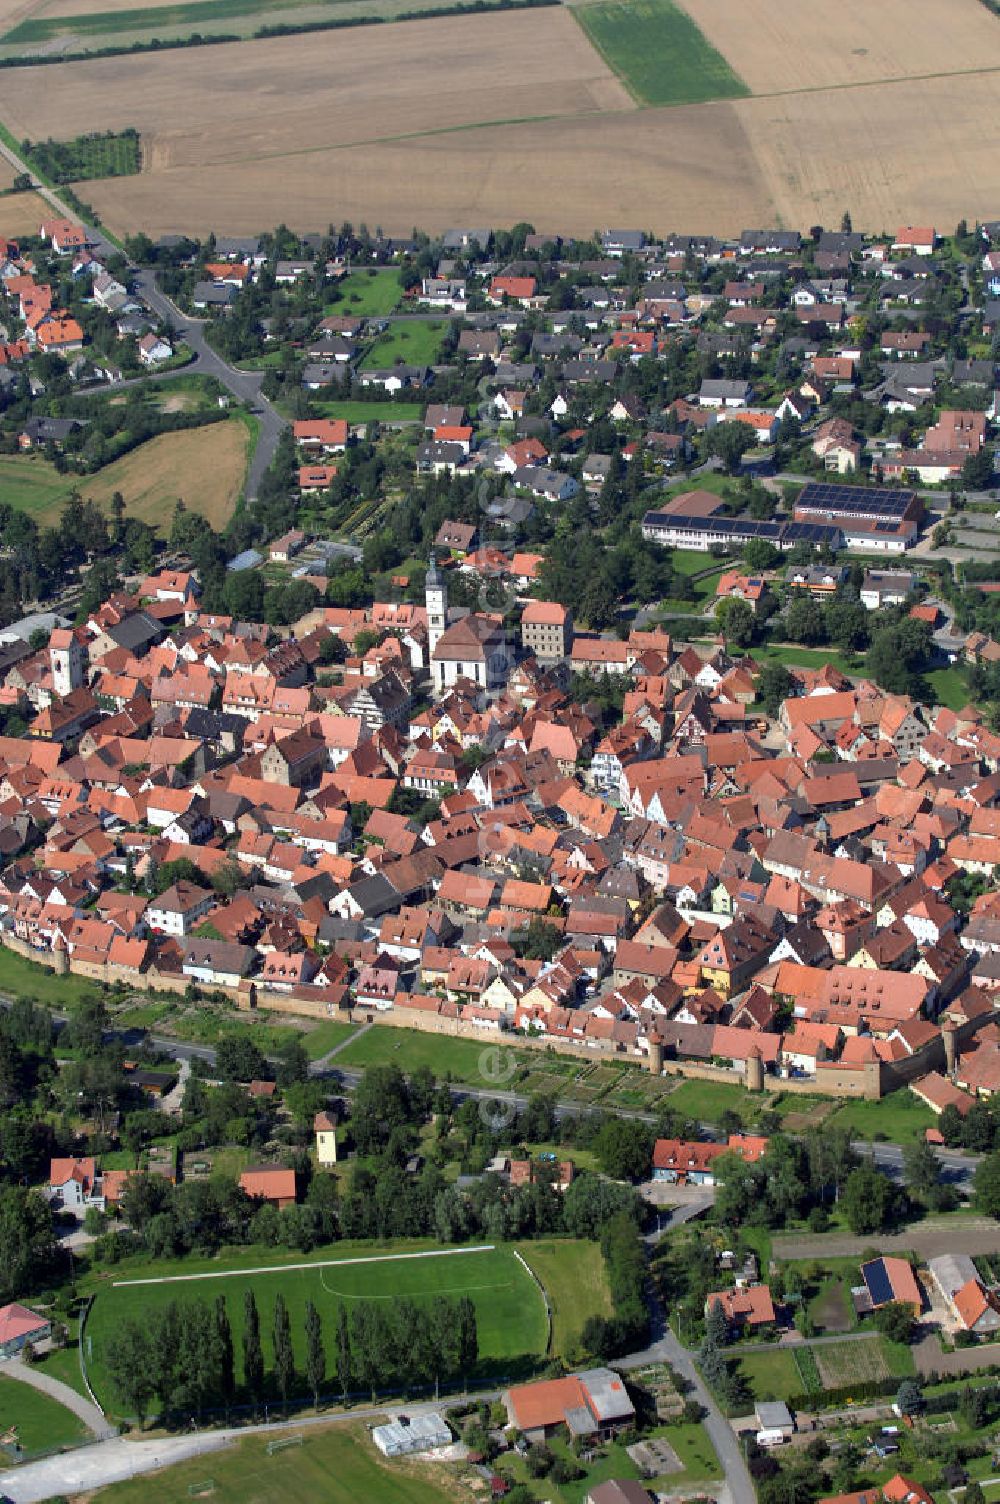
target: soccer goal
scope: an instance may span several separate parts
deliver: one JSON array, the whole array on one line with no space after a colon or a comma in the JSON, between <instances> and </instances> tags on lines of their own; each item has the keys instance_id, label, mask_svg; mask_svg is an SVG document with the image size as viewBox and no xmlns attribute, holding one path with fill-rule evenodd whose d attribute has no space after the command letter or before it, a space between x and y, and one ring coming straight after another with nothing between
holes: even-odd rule
<instances>
[{"instance_id":1,"label":"soccer goal","mask_svg":"<svg viewBox=\"0 0 1000 1504\"><path fill-rule=\"evenodd\" d=\"M189 1498L202 1498L212 1495L215 1491L215 1479L209 1478L204 1480L190 1484L187 1491Z\"/></svg>"},{"instance_id":2,"label":"soccer goal","mask_svg":"<svg viewBox=\"0 0 1000 1504\"><path fill-rule=\"evenodd\" d=\"M301 1446L304 1440L302 1433L296 1433L285 1437L277 1438L268 1442L266 1450L270 1457L292 1447Z\"/></svg>"}]
</instances>

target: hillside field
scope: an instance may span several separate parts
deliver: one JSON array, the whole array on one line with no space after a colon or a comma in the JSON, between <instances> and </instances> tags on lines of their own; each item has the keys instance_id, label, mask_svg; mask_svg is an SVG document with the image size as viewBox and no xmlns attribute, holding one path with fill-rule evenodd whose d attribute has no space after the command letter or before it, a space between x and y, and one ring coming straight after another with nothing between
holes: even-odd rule
<instances>
[{"instance_id":1,"label":"hillside field","mask_svg":"<svg viewBox=\"0 0 1000 1504\"><path fill-rule=\"evenodd\" d=\"M38 193L30 191L14 194L6 194L0 197L0 238L16 238L20 236L37 235L40 224L49 212L48 206ZM14 180L12 173L7 185Z\"/></svg>"},{"instance_id":2,"label":"hillside field","mask_svg":"<svg viewBox=\"0 0 1000 1504\"><path fill-rule=\"evenodd\" d=\"M103 1356L119 1322L126 1317L139 1319L173 1301L214 1300L224 1294L233 1331L239 1379L244 1295L252 1287L258 1307L266 1367L270 1368L273 1299L280 1291L288 1305L297 1364L301 1371L305 1357L304 1308L311 1299L323 1318L325 1343L330 1365L336 1349L336 1322L339 1305L369 1300L387 1301L402 1295L421 1301L442 1293L454 1297L468 1293L476 1304L480 1355L478 1371L483 1378L530 1373L546 1349L546 1320L542 1293L508 1246L446 1251L443 1256L427 1256L430 1250L397 1245L377 1254L344 1247L308 1258L282 1261L272 1257L255 1263L255 1272L241 1272L239 1257L195 1273L190 1261L161 1264L150 1270L137 1269L132 1276L121 1273L101 1285L86 1325L88 1376L100 1400L113 1410L115 1399ZM156 1279L155 1283L126 1283L130 1280Z\"/></svg>"},{"instance_id":3,"label":"hillside field","mask_svg":"<svg viewBox=\"0 0 1000 1504\"><path fill-rule=\"evenodd\" d=\"M379 226L388 233L529 221L536 229L588 236L597 227L641 224L657 233L694 227L729 236L747 225L834 226L849 207L856 227L877 232L915 221L944 228L993 216L1000 198L1000 159L993 146L992 122L1000 112L1000 19L978 0L949 0L945 26L939 0L845 0L835 7L813 0L790 7L757 0L573 0L568 5L402 20L380 25L10 70L5 73L0 120L17 138L43 139L65 133L136 127L142 138L143 172L88 183L86 197L113 231L252 234L282 221L303 232L324 232L332 218ZM63 43L60 16L95 38L141 40L144 27L194 26L216 15L225 27L257 23L259 0L192 0L149 6L142 0L0 0L0 28L30 36L51 56ZM335 0L349 7L406 7L412 0ZM0 233L25 233L26 224L3 225L14 204L0 200Z\"/></svg>"},{"instance_id":4,"label":"hillside field","mask_svg":"<svg viewBox=\"0 0 1000 1504\"><path fill-rule=\"evenodd\" d=\"M40 455L0 456L0 498L30 514L42 528L55 525L69 492L76 487L84 499L93 500L107 512L115 490L125 497L127 515L149 523L161 533L168 532L176 500L182 499L188 509L203 514L215 528L221 528L230 516L243 485L248 461L250 435L244 423L233 419L198 428L159 435L92 475L61 474Z\"/></svg>"}]
</instances>

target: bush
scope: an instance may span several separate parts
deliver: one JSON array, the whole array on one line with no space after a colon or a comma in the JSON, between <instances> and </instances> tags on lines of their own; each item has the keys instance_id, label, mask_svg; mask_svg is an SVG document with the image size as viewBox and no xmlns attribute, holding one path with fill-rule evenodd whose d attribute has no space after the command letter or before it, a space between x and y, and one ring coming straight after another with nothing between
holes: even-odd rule
<instances>
[{"instance_id":1,"label":"bush","mask_svg":"<svg viewBox=\"0 0 1000 1504\"><path fill-rule=\"evenodd\" d=\"M526 1458L526 1465L529 1473L532 1477L539 1478L545 1476L552 1470L556 1459L551 1450L545 1445L541 1443L535 1443L529 1447Z\"/></svg>"},{"instance_id":2,"label":"bush","mask_svg":"<svg viewBox=\"0 0 1000 1504\"><path fill-rule=\"evenodd\" d=\"M551 1480L558 1485L566 1484L584 1478L585 1470L570 1458L557 1457L553 1463L550 1473Z\"/></svg>"}]
</instances>

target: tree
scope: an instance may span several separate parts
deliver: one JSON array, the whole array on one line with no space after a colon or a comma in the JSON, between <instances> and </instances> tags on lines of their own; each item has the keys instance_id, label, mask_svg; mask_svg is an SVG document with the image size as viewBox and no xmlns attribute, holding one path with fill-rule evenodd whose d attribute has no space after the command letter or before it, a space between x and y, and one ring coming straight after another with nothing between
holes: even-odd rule
<instances>
[{"instance_id":1,"label":"tree","mask_svg":"<svg viewBox=\"0 0 1000 1504\"><path fill-rule=\"evenodd\" d=\"M916 1319L911 1306L905 1303L892 1301L875 1312L874 1323L883 1336L894 1342L908 1345L912 1337Z\"/></svg>"},{"instance_id":2,"label":"tree","mask_svg":"<svg viewBox=\"0 0 1000 1504\"><path fill-rule=\"evenodd\" d=\"M456 1314L458 1368L467 1382L471 1370L477 1361L479 1352L476 1309L469 1295L464 1295L458 1300Z\"/></svg>"},{"instance_id":3,"label":"tree","mask_svg":"<svg viewBox=\"0 0 1000 1504\"><path fill-rule=\"evenodd\" d=\"M749 425L740 421L729 421L716 424L706 435L705 447L708 454L716 456L723 460L730 474L735 475L739 472L743 455L756 444L755 434Z\"/></svg>"},{"instance_id":4,"label":"tree","mask_svg":"<svg viewBox=\"0 0 1000 1504\"><path fill-rule=\"evenodd\" d=\"M822 609L809 593L798 591L788 605L784 615L784 628L787 638L791 641L807 644L820 644L826 637L826 627Z\"/></svg>"},{"instance_id":5,"label":"tree","mask_svg":"<svg viewBox=\"0 0 1000 1504\"><path fill-rule=\"evenodd\" d=\"M341 1390L342 1398L345 1405L348 1399L352 1369L351 1364L350 1333L346 1305L341 1303L338 1308L337 1339L337 1375Z\"/></svg>"},{"instance_id":6,"label":"tree","mask_svg":"<svg viewBox=\"0 0 1000 1504\"><path fill-rule=\"evenodd\" d=\"M870 633L870 615L859 601L834 598L825 607L823 612L827 634L833 644L845 652L862 651L868 644Z\"/></svg>"},{"instance_id":7,"label":"tree","mask_svg":"<svg viewBox=\"0 0 1000 1504\"><path fill-rule=\"evenodd\" d=\"M849 1226L856 1235L864 1235L884 1230L894 1219L899 1203L897 1189L885 1175L870 1164L864 1164L851 1171L845 1183L841 1203Z\"/></svg>"},{"instance_id":8,"label":"tree","mask_svg":"<svg viewBox=\"0 0 1000 1504\"><path fill-rule=\"evenodd\" d=\"M313 1395L314 1405L318 1407L320 1393L324 1384L326 1375L326 1357L323 1340L321 1319L313 1303L309 1301L305 1307L306 1356L306 1379Z\"/></svg>"},{"instance_id":9,"label":"tree","mask_svg":"<svg viewBox=\"0 0 1000 1504\"><path fill-rule=\"evenodd\" d=\"M720 600L715 609L716 620L727 643L739 648L748 648L753 640L756 617L750 602L734 597Z\"/></svg>"},{"instance_id":10,"label":"tree","mask_svg":"<svg viewBox=\"0 0 1000 1504\"><path fill-rule=\"evenodd\" d=\"M295 1378L294 1361L289 1313L283 1296L279 1293L275 1298L273 1331L274 1365L275 1380L284 1405Z\"/></svg>"},{"instance_id":11,"label":"tree","mask_svg":"<svg viewBox=\"0 0 1000 1504\"><path fill-rule=\"evenodd\" d=\"M921 676L931 660L931 637L929 624L905 617L900 623L882 628L873 635L866 659L866 673L889 693L919 695L921 687Z\"/></svg>"},{"instance_id":12,"label":"tree","mask_svg":"<svg viewBox=\"0 0 1000 1504\"><path fill-rule=\"evenodd\" d=\"M0 1187L0 1301L6 1302L18 1299L43 1282L53 1269L56 1253L56 1244L51 1207L37 1191L18 1186Z\"/></svg>"},{"instance_id":13,"label":"tree","mask_svg":"<svg viewBox=\"0 0 1000 1504\"><path fill-rule=\"evenodd\" d=\"M938 1185L940 1178L940 1161L932 1146L924 1140L918 1140L903 1147L903 1178L906 1188L912 1195L925 1199L932 1196Z\"/></svg>"},{"instance_id":14,"label":"tree","mask_svg":"<svg viewBox=\"0 0 1000 1504\"><path fill-rule=\"evenodd\" d=\"M253 1290L247 1289L244 1299L244 1328L242 1340L243 1352L243 1369L245 1386L252 1400L258 1400L262 1396L264 1377L264 1364L260 1333L259 1318Z\"/></svg>"},{"instance_id":15,"label":"tree","mask_svg":"<svg viewBox=\"0 0 1000 1504\"><path fill-rule=\"evenodd\" d=\"M157 896L161 895L176 883L184 881L200 886L203 881L203 873L189 858L183 857L164 863L155 871L155 892Z\"/></svg>"},{"instance_id":16,"label":"tree","mask_svg":"<svg viewBox=\"0 0 1000 1504\"><path fill-rule=\"evenodd\" d=\"M776 716L781 704L791 693L794 687L794 681L787 667L779 662L767 662L762 669L757 683L757 698L770 717Z\"/></svg>"},{"instance_id":17,"label":"tree","mask_svg":"<svg viewBox=\"0 0 1000 1504\"><path fill-rule=\"evenodd\" d=\"M994 463L994 455L992 450L984 447L969 454L963 463L961 475L962 484L969 490L979 491L991 488L995 484Z\"/></svg>"},{"instance_id":18,"label":"tree","mask_svg":"<svg viewBox=\"0 0 1000 1504\"><path fill-rule=\"evenodd\" d=\"M309 1058L300 1039L293 1037L281 1045L278 1052L277 1079L279 1086L283 1088L307 1081L309 1067Z\"/></svg>"},{"instance_id":19,"label":"tree","mask_svg":"<svg viewBox=\"0 0 1000 1504\"><path fill-rule=\"evenodd\" d=\"M910 1415L919 1411L923 1405L923 1396L919 1386L913 1379L904 1379L899 1387L895 1402L901 1414Z\"/></svg>"},{"instance_id":20,"label":"tree","mask_svg":"<svg viewBox=\"0 0 1000 1504\"><path fill-rule=\"evenodd\" d=\"M215 1319L218 1348L219 1390L228 1410L235 1395L235 1370L232 1334L225 1297L218 1296L215 1303Z\"/></svg>"},{"instance_id":21,"label":"tree","mask_svg":"<svg viewBox=\"0 0 1000 1504\"><path fill-rule=\"evenodd\" d=\"M594 1149L605 1173L617 1180L638 1180L648 1175L651 1165L654 1133L648 1125L632 1120L610 1117L603 1124L594 1142Z\"/></svg>"},{"instance_id":22,"label":"tree","mask_svg":"<svg viewBox=\"0 0 1000 1504\"><path fill-rule=\"evenodd\" d=\"M123 1405L137 1416L141 1427L147 1414L150 1401L155 1393L149 1360L150 1344L147 1327L132 1318L126 1318L116 1324L104 1353L104 1359L114 1388Z\"/></svg>"},{"instance_id":23,"label":"tree","mask_svg":"<svg viewBox=\"0 0 1000 1504\"><path fill-rule=\"evenodd\" d=\"M1000 1151L994 1151L986 1156L977 1167L974 1177L974 1200L978 1210L1000 1221Z\"/></svg>"},{"instance_id":24,"label":"tree","mask_svg":"<svg viewBox=\"0 0 1000 1504\"><path fill-rule=\"evenodd\" d=\"M779 550L772 544L765 539L750 539L743 549L743 559L748 568L758 573L773 567L781 556Z\"/></svg>"},{"instance_id":25,"label":"tree","mask_svg":"<svg viewBox=\"0 0 1000 1504\"><path fill-rule=\"evenodd\" d=\"M227 898L232 898L236 891L247 886L247 878L237 859L230 857L216 866L211 877L211 883L214 890L221 896Z\"/></svg>"},{"instance_id":26,"label":"tree","mask_svg":"<svg viewBox=\"0 0 1000 1504\"><path fill-rule=\"evenodd\" d=\"M223 1036L216 1045L216 1071L223 1080L245 1082L262 1078L266 1070L266 1062L260 1049L245 1031Z\"/></svg>"},{"instance_id":27,"label":"tree","mask_svg":"<svg viewBox=\"0 0 1000 1504\"><path fill-rule=\"evenodd\" d=\"M550 961L564 943L564 936L559 928L543 919L535 917L531 920L518 947L523 959Z\"/></svg>"},{"instance_id":28,"label":"tree","mask_svg":"<svg viewBox=\"0 0 1000 1504\"><path fill-rule=\"evenodd\" d=\"M721 1301L715 1298L711 1303L706 1314L706 1323L705 1342L713 1344L717 1347L724 1347L728 1342L729 1332L727 1319Z\"/></svg>"}]
</instances>

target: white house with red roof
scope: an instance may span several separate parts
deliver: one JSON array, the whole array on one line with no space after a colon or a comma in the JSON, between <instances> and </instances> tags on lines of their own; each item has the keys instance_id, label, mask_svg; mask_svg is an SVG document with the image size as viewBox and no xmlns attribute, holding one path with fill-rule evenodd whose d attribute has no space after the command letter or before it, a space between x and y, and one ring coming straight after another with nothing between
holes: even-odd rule
<instances>
[{"instance_id":1,"label":"white house with red roof","mask_svg":"<svg viewBox=\"0 0 1000 1504\"><path fill-rule=\"evenodd\" d=\"M0 1307L0 1359L13 1357L28 1344L45 1340L51 1335L51 1324L47 1318L15 1302Z\"/></svg>"}]
</instances>

